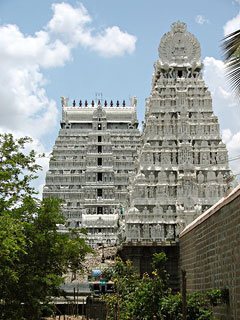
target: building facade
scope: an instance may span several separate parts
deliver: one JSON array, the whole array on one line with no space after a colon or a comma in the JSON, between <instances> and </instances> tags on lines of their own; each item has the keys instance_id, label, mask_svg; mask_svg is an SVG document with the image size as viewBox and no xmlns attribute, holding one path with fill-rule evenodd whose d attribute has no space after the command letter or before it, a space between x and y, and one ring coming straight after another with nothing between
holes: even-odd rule
<instances>
[{"instance_id":1,"label":"building facade","mask_svg":"<svg viewBox=\"0 0 240 320\"><path fill-rule=\"evenodd\" d=\"M131 98L131 106L126 106L124 100L122 105L117 101L116 105L111 101L109 106L105 100L103 106L100 102L88 104L86 100L84 104L80 101L78 107L73 100L73 106L68 106L68 99L62 97L62 116L61 127L53 149L53 156L50 161L43 194L44 197L51 196L65 200L62 213L67 219L67 226L71 228L85 228L88 232L88 239L91 245L114 244L118 243L122 215L125 209L125 205L128 192L129 178L134 174L135 166L135 161L140 143L140 134L136 114L136 98Z\"/></svg>"},{"instance_id":2,"label":"building facade","mask_svg":"<svg viewBox=\"0 0 240 320\"><path fill-rule=\"evenodd\" d=\"M221 139L218 120L213 111L211 95L202 77L203 64L200 59L201 51L199 43L195 36L188 32L184 23L178 22L172 25L171 31L164 35L161 40L158 48L159 58L154 64L154 72L152 80L152 89L150 98L146 100L145 123L142 135L143 143L138 162L137 174L131 186L130 197L130 207L126 216L126 242L150 242L172 240L176 240L180 231L224 195L227 188L226 177L230 175L227 150Z\"/></svg>"}]
</instances>

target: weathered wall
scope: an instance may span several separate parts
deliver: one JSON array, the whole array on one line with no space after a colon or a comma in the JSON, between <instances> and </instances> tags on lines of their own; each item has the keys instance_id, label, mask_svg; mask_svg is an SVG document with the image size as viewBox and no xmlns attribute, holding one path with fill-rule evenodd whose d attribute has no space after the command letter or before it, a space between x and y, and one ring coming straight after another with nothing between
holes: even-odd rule
<instances>
[{"instance_id":1,"label":"weathered wall","mask_svg":"<svg viewBox=\"0 0 240 320\"><path fill-rule=\"evenodd\" d=\"M180 237L180 268L185 269L187 273L187 289L189 292L198 291L205 291L211 289L229 288L230 300L229 306L218 307L215 311L215 315L217 319L240 319L240 189L238 186L225 200L211 208L191 225L183 231Z\"/></svg>"}]
</instances>

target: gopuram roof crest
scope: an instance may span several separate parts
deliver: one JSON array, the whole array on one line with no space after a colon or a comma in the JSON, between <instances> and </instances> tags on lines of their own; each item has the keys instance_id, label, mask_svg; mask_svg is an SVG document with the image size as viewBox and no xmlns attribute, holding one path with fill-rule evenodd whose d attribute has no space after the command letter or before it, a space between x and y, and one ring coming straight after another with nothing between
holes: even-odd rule
<instances>
[{"instance_id":1,"label":"gopuram roof crest","mask_svg":"<svg viewBox=\"0 0 240 320\"><path fill-rule=\"evenodd\" d=\"M201 64L201 59L200 61L201 53L200 44L194 35L190 33L186 30L186 24L178 21L177 23L173 23L171 27L171 31L164 35L161 40L159 46L158 51L160 59L160 64L165 64L173 66L184 66L193 64Z\"/></svg>"}]
</instances>

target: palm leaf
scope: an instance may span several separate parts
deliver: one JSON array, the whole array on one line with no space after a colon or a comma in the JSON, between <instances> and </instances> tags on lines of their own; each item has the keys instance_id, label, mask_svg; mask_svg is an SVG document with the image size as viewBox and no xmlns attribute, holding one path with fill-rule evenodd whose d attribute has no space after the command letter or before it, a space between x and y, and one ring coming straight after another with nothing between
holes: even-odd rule
<instances>
[{"instance_id":1,"label":"palm leaf","mask_svg":"<svg viewBox=\"0 0 240 320\"><path fill-rule=\"evenodd\" d=\"M240 30L238 30L226 36L223 40L222 47L224 54L224 60L226 64L227 78L228 79L231 86L231 87L239 100L240 98Z\"/></svg>"}]
</instances>

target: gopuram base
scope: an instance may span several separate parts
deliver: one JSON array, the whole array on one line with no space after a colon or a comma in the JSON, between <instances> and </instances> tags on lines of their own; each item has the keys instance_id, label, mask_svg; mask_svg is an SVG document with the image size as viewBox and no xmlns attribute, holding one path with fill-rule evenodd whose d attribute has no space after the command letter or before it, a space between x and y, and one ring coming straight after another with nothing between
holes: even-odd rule
<instances>
[{"instance_id":1,"label":"gopuram base","mask_svg":"<svg viewBox=\"0 0 240 320\"><path fill-rule=\"evenodd\" d=\"M170 242L167 241L163 242L124 242L118 250L117 255L124 261L131 260L133 264L141 275L146 272L151 276L153 269L151 264L152 262L152 258L154 253L164 252L168 258L167 263L167 271L170 275L169 284L170 288L175 292L180 291L179 266L179 244L174 241Z\"/></svg>"}]
</instances>

